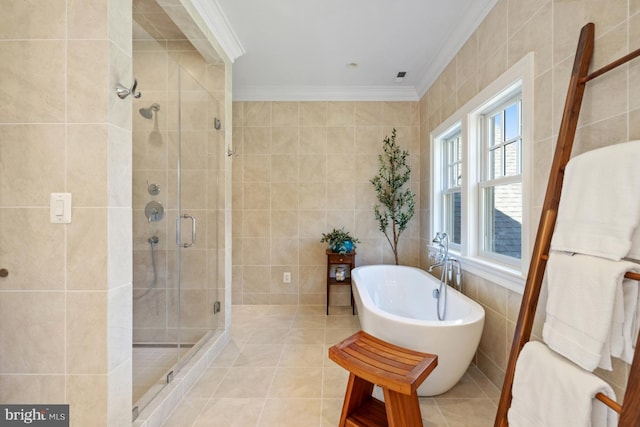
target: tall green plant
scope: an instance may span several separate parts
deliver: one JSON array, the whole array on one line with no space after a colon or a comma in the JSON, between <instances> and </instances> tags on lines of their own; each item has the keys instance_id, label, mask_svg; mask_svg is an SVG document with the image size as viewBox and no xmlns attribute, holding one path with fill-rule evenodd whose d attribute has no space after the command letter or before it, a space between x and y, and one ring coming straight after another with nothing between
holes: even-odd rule
<instances>
[{"instance_id":1,"label":"tall green plant","mask_svg":"<svg viewBox=\"0 0 640 427\"><path fill-rule=\"evenodd\" d=\"M414 214L415 204L415 194L405 185L409 182L411 171L407 163L409 152L400 148L396 142L396 130L394 127L390 139L387 135L383 141L383 154L379 154L379 170L377 175L370 180L377 194L377 198L380 203L374 206L374 213L380 229L387 239L393 251L396 265L398 264L398 244L400 236L407 226Z\"/></svg>"}]
</instances>

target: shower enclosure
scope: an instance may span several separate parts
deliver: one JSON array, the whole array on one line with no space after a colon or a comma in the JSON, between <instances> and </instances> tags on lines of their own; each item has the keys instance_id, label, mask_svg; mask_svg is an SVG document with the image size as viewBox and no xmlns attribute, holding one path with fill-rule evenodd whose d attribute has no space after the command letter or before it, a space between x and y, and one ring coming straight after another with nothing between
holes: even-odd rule
<instances>
[{"instance_id":1,"label":"shower enclosure","mask_svg":"<svg viewBox=\"0 0 640 427\"><path fill-rule=\"evenodd\" d=\"M218 281L220 205L218 184L220 137L216 129L219 103L189 71L173 59L195 54L183 45L184 52L167 49L168 44L150 42L134 44L134 70L142 96L133 103L133 368L133 399L134 415L153 399L218 327Z\"/></svg>"}]
</instances>

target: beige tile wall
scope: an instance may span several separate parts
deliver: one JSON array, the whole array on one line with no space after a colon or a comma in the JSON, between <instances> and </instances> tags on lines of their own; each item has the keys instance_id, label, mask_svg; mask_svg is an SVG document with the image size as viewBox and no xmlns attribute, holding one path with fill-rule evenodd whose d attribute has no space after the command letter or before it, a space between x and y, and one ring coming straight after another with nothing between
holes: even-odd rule
<instances>
[{"instance_id":1,"label":"beige tile wall","mask_svg":"<svg viewBox=\"0 0 640 427\"><path fill-rule=\"evenodd\" d=\"M240 154L234 158L234 216L233 303L324 303L324 268L318 257L323 251L316 238L331 226L351 226L368 236L359 249L361 263L390 262L390 254L370 222L358 221L370 209L359 209L368 178L363 171L375 172L370 158L353 146L370 130L378 142L382 135L377 130L361 128L380 124L377 111L367 122L365 110L380 111L385 103L234 103L234 144ZM503 1L499 2L419 103L420 149L410 147L415 159L420 156L420 178L414 173L414 183L419 180L419 194L422 204L418 216L423 242L414 244L408 258L416 257L428 240L429 161L428 132L529 51L535 51L535 212L539 212L560 118L574 48L580 26L591 19L597 24L596 66L637 47L640 3L584 1ZM637 137L640 133L638 91L633 79L638 76L638 65L632 64L598 82L594 82L585 99L576 152ZM466 280L467 292L483 304L487 312L487 324L477 359L478 365L499 385L502 379L521 296L467 273ZM341 163L345 153L358 160L354 170L342 168L329 173L325 162ZM620 389L624 388L626 367L620 365L609 377ZM334 179L349 190L346 197L331 198ZM293 271L294 284L286 287L279 281L284 270ZM610 91L625 90L629 97L606 96ZM382 122L387 134L395 123ZM426 267L426 256L422 251L420 261ZM337 209L326 208L330 198ZM543 316L538 316L538 333ZM325 131L328 148L324 152ZM345 142L331 146L335 140ZM269 277L268 288L263 277ZM415 259L404 263L415 264Z\"/></svg>"},{"instance_id":2,"label":"beige tile wall","mask_svg":"<svg viewBox=\"0 0 640 427\"><path fill-rule=\"evenodd\" d=\"M0 158L0 266L9 269L10 277L0 280L0 349L0 402L73 403L73 425L125 425L130 414L130 351L108 343L126 341L131 329L127 299L131 278L131 248L126 239L130 222L130 189L123 186L131 160L128 154L130 104L115 98L111 89L116 82L131 82L131 1L63 1L7 0L0 4L0 58L0 84ZM428 134L443 120L529 50L536 52L535 127L534 132L536 213L541 203L579 28L587 21L596 22L596 66L638 47L640 32L640 1L557 0L549 1L501 0L418 104L389 110L396 103L240 103L234 104L235 141L239 154L234 160L234 301L239 303L292 302L323 304L323 247L318 241L321 232L337 225L351 228L362 241L360 263L389 262L390 254L369 216L371 200L367 180L375 173L373 140L377 148L392 126L402 128L414 162L414 184L422 202L419 220L422 240L428 227ZM587 93L576 152L640 137L640 65L633 63L592 83ZM496 383L500 385L520 296L467 274L467 291L487 309L487 327L476 362ZM74 194L73 224L59 227L48 223L48 193L68 190ZM85 320L106 334L92 338L93 346L83 350L95 360L76 367L83 372L69 372L67 355L76 354L86 334L68 319ZM276 279L268 288L252 283L251 277L280 277L281 267L291 268L296 284L283 290ZM421 242L408 238L402 263L426 265ZM623 389L625 366L619 366L610 378ZM337 182L347 195L334 196ZM330 168L341 161L351 167Z\"/></svg>"},{"instance_id":3,"label":"beige tile wall","mask_svg":"<svg viewBox=\"0 0 640 427\"><path fill-rule=\"evenodd\" d=\"M580 28L589 21L597 26L593 70L627 53L640 47L640 2L621 0L604 1L590 0L500 0L420 101L421 109L420 122L422 169L421 191L422 249L427 244L429 185L429 133L443 121L509 67L530 51L535 53L534 159L534 218L538 218L546 189L546 185ZM635 61L590 83L586 91L574 150L574 154L640 137L640 128L637 124L640 116L640 63ZM482 304L486 311L486 323L476 362L497 386L501 386L520 303L520 295L468 273L464 280L467 293ZM612 373L600 372L615 385L618 396L622 397L626 382L627 366L619 362ZM537 315L535 334L539 337L544 313ZM428 261L423 250L420 263L427 267ZM544 290L540 304L544 305Z\"/></svg>"},{"instance_id":4,"label":"beige tile wall","mask_svg":"<svg viewBox=\"0 0 640 427\"><path fill-rule=\"evenodd\" d=\"M130 100L118 100L113 90L116 82L131 84L131 0L63 1L8 0L0 3L0 140L0 266L9 270L9 276L0 280L0 403L70 403L72 425L122 426L131 421L131 348L120 344L131 340L131 115ZM72 223L67 225L49 223L49 193L70 191L73 195Z\"/></svg>"},{"instance_id":5,"label":"beige tile wall","mask_svg":"<svg viewBox=\"0 0 640 427\"><path fill-rule=\"evenodd\" d=\"M323 233L342 226L362 241L357 248L357 264L393 263L392 253L373 216L375 193L369 181L378 171L378 155L381 151L383 138L395 127L398 131L397 142L405 149L409 150L412 173L411 188L419 195L420 164L418 126L418 104L414 102L233 102L233 142L238 154L233 159L233 275L232 296L234 304L326 304L326 245L319 242ZM417 214L400 243L400 262L409 265L419 265L418 219ZM346 288L331 291L333 305L350 304ZM292 284L281 283L284 271L292 272Z\"/></svg>"}]
</instances>

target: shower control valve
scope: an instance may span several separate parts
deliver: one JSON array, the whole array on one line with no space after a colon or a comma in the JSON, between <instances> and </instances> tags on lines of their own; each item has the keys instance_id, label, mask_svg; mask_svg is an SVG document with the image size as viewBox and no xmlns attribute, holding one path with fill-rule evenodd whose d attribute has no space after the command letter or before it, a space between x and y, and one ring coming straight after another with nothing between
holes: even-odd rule
<instances>
[{"instance_id":1,"label":"shower control valve","mask_svg":"<svg viewBox=\"0 0 640 427\"><path fill-rule=\"evenodd\" d=\"M161 220L164 216L164 207L159 202L155 201L150 201L145 208L145 214L149 222L156 222Z\"/></svg>"}]
</instances>

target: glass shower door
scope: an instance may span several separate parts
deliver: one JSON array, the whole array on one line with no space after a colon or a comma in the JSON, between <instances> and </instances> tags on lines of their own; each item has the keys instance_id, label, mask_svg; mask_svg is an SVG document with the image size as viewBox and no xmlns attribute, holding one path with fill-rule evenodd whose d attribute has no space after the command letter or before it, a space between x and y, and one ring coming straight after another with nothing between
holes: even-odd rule
<instances>
[{"instance_id":1,"label":"glass shower door","mask_svg":"<svg viewBox=\"0 0 640 427\"><path fill-rule=\"evenodd\" d=\"M209 129L212 101L210 93L188 72L180 66L176 67L178 91L173 95L178 97L177 131L169 134L174 149L170 152L170 165L175 165L174 177L178 203L175 217L176 237L175 270L171 282L175 287L172 292L175 318L175 338L180 350L180 364L184 364L195 346L217 327L217 318L214 314L217 297L217 242L215 238L217 219L217 180L215 174L216 163L209 151L216 148L210 141L213 129Z\"/></svg>"},{"instance_id":2,"label":"glass shower door","mask_svg":"<svg viewBox=\"0 0 640 427\"><path fill-rule=\"evenodd\" d=\"M160 70L142 65L136 71L142 88L146 81L165 83L157 86L147 85L142 98L134 106L133 141L134 291L133 295L134 319L133 404L141 411L188 361L217 326L216 316L218 260L217 240L218 206L217 193L217 156L209 151L218 147L210 141L215 135L211 115L216 103L196 78L166 54L167 69Z\"/></svg>"}]
</instances>

